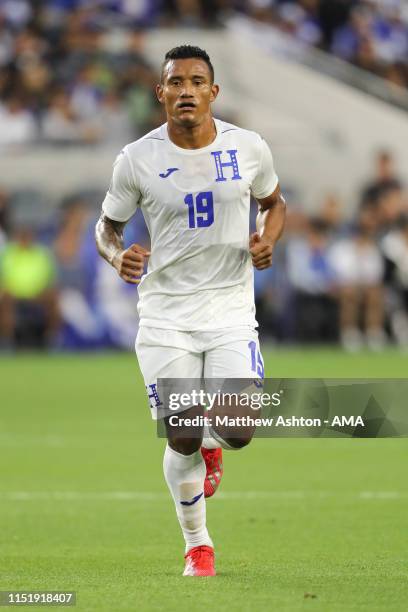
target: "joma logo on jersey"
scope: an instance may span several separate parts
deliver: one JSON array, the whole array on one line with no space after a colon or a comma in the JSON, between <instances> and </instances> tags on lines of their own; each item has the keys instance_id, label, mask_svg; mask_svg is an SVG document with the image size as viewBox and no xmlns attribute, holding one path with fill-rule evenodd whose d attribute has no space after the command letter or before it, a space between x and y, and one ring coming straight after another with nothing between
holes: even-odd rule
<instances>
[{"instance_id":1,"label":"joma logo on jersey","mask_svg":"<svg viewBox=\"0 0 408 612\"><path fill-rule=\"evenodd\" d=\"M231 180L241 180L242 178L239 173L238 161L236 156L237 150L233 149L234 150L227 150L226 153L229 154L229 161L222 161L221 156L225 153L222 151L215 151L210 153L214 158L216 167L217 175L216 182L222 182L228 180L224 175L224 168L232 168L232 173Z\"/></svg>"},{"instance_id":2,"label":"joma logo on jersey","mask_svg":"<svg viewBox=\"0 0 408 612\"><path fill-rule=\"evenodd\" d=\"M161 173L158 175L162 178L166 178L172 174L174 172L178 170L179 170L179 168L173 167L172 168L168 168L166 172Z\"/></svg>"}]
</instances>

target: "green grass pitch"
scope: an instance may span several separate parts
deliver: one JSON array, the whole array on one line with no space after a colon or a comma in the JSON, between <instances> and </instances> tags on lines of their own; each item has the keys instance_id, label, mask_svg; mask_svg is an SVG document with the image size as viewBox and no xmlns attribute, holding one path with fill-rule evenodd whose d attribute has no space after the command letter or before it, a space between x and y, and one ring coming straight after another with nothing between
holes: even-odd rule
<instances>
[{"instance_id":1,"label":"green grass pitch","mask_svg":"<svg viewBox=\"0 0 408 612\"><path fill-rule=\"evenodd\" d=\"M408 445L406 439L364 440L334 439L257 440L241 452L224 453L225 473L220 493L208 502L208 524L216 546L218 577L205 579L183 578L183 542L162 474L163 440L156 439L135 358L131 355L24 356L0 359L0 590L76 590L78 611L242 611L257 610L332 612L374 611L405 612L408 608ZM408 357L392 350L379 354L344 355L336 350L270 350L265 353L267 375L284 377L407 377Z\"/></svg>"}]
</instances>

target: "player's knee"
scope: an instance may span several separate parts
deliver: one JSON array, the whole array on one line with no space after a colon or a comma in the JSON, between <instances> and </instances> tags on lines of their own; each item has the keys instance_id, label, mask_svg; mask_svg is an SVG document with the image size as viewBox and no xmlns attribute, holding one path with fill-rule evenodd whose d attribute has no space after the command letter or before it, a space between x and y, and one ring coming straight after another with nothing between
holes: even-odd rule
<instances>
[{"instance_id":1,"label":"player's knee","mask_svg":"<svg viewBox=\"0 0 408 612\"><path fill-rule=\"evenodd\" d=\"M190 455L194 453L200 449L202 440L199 438L173 438L168 440L169 446L174 450L179 453L183 455Z\"/></svg>"}]
</instances>

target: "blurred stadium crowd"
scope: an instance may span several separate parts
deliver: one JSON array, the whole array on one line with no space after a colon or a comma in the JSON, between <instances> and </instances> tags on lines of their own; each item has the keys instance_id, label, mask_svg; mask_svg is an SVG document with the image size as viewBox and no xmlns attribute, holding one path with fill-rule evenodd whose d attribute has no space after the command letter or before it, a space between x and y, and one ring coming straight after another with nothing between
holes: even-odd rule
<instances>
[{"instance_id":1,"label":"blurred stadium crowd","mask_svg":"<svg viewBox=\"0 0 408 612\"><path fill-rule=\"evenodd\" d=\"M408 199L396 171L393 158L387 151L378 154L372 178L362 192L358 209L353 219L343 218L344 205L333 195L328 195L313 217L306 216L299 201L288 192L288 220L284 236L275 251L273 268L254 274L258 318L263 336L279 342L335 343L340 341L347 350L359 350L363 345L377 351L387 343L396 343L408 349ZM121 281L116 272L97 255L94 243L94 227L103 193L78 194L66 199L47 221L37 225L14 219L23 198L40 198L42 194L18 192L8 195L4 191L0 195L0 345L6 349L26 346L70 348L132 347L137 327L137 288ZM148 247L149 239L142 215L139 210L126 228L126 243L136 242ZM253 227L257 210L254 205L252 220Z\"/></svg>"},{"instance_id":2,"label":"blurred stadium crowd","mask_svg":"<svg viewBox=\"0 0 408 612\"><path fill-rule=\"evenodd\" d=\"M408 3L404 0L251 0L243 6L251 7L249 13L253 18L269 23L280 30L293 36L298 42L318 48L386 80L392 86L408 87Z\"/></svg>"},{"instance_id":3,"label":"blurred stadium crowd","mask_svg":"<svg viewBox=\"0 0 408 612\"><path fill-rule=\"evenodd\" d=\"M156 76L144 51L144 29L157 26L220 27L228 15L242 13L283 30L305 44L318 47L388 80L391 85L408 86L408 3L401 0L218 0L38 0L0 0L0 151L42 142L62 144L122 142L136 138L142 133L161 122L162 116L153 94Z\"/></svg>"},{"instance_id":4,"label":"blurred stadium crowd","mask_svg":"<svg viewBox=\"0 0 408 612\"><path fill-rule=\"evenodd\" d=\"M408 195L398 175L392 155L385 150L377 153L373 175L361 192L357 208L352 218L344 218L344 204L333 194L327 195L313 217L308 217L289 195L287 223L283 239L275 250L273 267L264 273L255 273L255 285L258 319L272 337L284 341L309 342L340 342L346 350L355 351L365 346L378 351L389 342L408 349Z\"/></svg>"},{"instance_id":5,"label":"blurred stadium crowd","mask_svg":"<svg viewBox=\"0 0 408 612\"><path fill-rule=\"evenodd\" d=\"M39 145L123 146L165 120L153 92L158 77L145 52L145 30L154 26L221 27L226 16L239 12L277 27L308 45L314 45L388 79L390 83L407 86L408 3L396 0L248 0L37 0L0 0L0 155ZM343 217L344 203L329 194L312 219L302 211L302 202L288 191L288 222L284 238L276 249L274 268L254 276L258 314L263 334L281 342L340 342L350 351L365 345L377 350L389 341L408 347L408 200L390 152L379 152L370 182L363 190L353 219ZM0 192L0 348L7 349L26 346L68 348L131 347L137 329L137 291L124 283L97 255L93 239L94 225L104 193L90 185L90 192L73 194L58 205L50 205L47 220L27 220L18 211L44 207L45 195L35 191ZM126 241L149 245L143 217L138 213L126 227Z\"/></svg>"}]
</instances>

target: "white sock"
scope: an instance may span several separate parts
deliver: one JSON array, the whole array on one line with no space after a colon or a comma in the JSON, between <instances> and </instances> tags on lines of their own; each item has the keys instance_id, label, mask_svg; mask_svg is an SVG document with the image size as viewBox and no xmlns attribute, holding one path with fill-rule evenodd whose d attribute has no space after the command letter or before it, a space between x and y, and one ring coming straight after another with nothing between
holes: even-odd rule
<instances>
[{"instance_id":1,"label":"white sock","mask_svg":"<svg viewBox=\"0 0 408 612\"><path fill-rule=\"evenodd\" d=\"M164 456L163 466L165 478L175 503L177 516L186 542L186 552L196 546L205 545L214 547L206 527L206 508L203 488L206 471L205 463L200 451L187 456L176 452L167 445ZM180 503L184 501L188 504Z\"/></svg>"},{"instance_id":2,"label":"white sock","mask_svg":"<svg viewBox=\"0 0 408 612\"><path fill-rule=\"evenodd\" d=\"M211 449L222 448L221 443L213 437L209 435L205 437L204 437L202 441L202 447L206 448L207 449Z\"/></svg>"}]
</instances>

